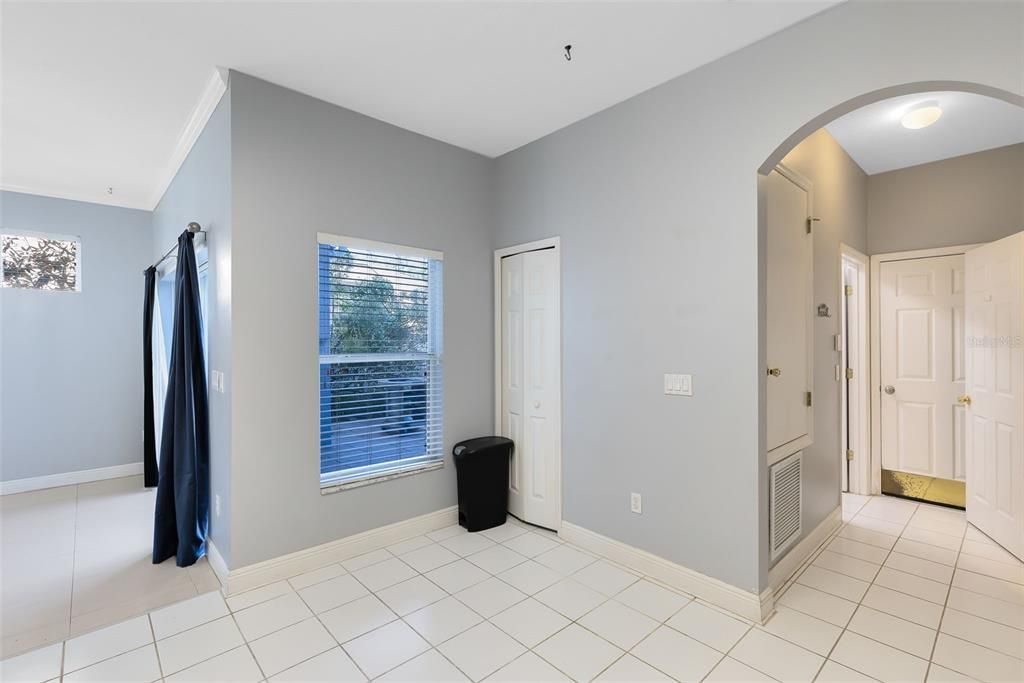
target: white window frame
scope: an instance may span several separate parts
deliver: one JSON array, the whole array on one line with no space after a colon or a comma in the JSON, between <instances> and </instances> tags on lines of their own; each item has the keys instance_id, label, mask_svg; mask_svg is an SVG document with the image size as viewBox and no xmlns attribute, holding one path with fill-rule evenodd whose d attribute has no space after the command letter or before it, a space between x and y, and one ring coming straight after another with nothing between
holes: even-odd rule
<instances>
[{"instance_id":1,"label":"white window frame","mask_svg":"<svg viewBox=\"0 0 1024 683\"><path fill-rule=\"evenodd\" d=\"M403 459L399 461L351 468L320 476L320 489L322 495L444 468L446 459L442 445L440 457L428 455ZM314 270L318 275L314 302L317 312L317 324L319 328L320 293L319 284L319 248L321 244L373 252L377 254L428 259L443 262L444 258L443 252L439 251L319 232L315 252ZM333 362L373 359L379 361L410 360L436 360L442 376L444 371L443 352L443 273L440 282L430 281L431 298L435 287L441 287L438 310L430 312L440 317L431 320L428 326L433 352L425 353L362 353L321 355L317 344L317 375L324 359ZM443 444L444 420L443 383L442 379L442 397L440 410L441 440ZM317 444L320 442L319 400L318 399ZM322 456L319 445L317 451L318 473Z\"/></svg>"},{"instance_id":2,"label":"white window frame","mask_svg":"<svg viewBox=\"0 0 1024 683\"><path fill-rule=\"evenodd\" d=\"M50 290L31 287L4 287L2 283L4 278L2 256L0 256L0 290L15 290L32 291L47 294L57 294L78 293L82 292L82 256L83 242L81 236L28 230L9 230L0 228L0 236L23 237L71 242L76 243L76 269L75 288L70 290L63 289L57 290Z\"/></svg>"}]
</instances>

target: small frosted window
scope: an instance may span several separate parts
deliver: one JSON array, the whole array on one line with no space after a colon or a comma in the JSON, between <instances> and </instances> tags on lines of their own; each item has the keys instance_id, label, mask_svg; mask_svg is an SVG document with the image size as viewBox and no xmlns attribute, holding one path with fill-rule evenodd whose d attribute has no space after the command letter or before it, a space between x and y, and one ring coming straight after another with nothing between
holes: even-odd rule
<instances>
[{"instance_id":1,"label":"small frosted window","mask_svg":"<svg viewBox=\"0 0 1024 683\"><path fill-rule=\"evenodd\" d=\"M2 262L0 268L2 275L2 288L22 288L55 291L76 291L80 288L79 277L80 241L42 236L0 234L2 246Z\"/></svg>"}]
</instances>

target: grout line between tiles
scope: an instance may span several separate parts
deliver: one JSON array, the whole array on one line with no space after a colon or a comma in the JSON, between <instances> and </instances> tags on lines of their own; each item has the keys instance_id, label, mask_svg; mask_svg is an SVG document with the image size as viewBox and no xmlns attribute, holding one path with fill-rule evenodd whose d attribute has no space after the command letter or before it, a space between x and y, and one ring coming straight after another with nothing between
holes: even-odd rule
<instances>
[{"instance_id":1,"label":"grout line between tiles","mask_svg":"<svg viewBox=\"0 0 1024 683\"><path fill-rule=\"evenodd\" d=\"M67 628L68 640L72 637L71 625L73 620L74 610L75 578L77 571L77 548L78 532L79 510L79 500L80 484L75 486L74 520L72 546L71 577L71 584L69 597L67 623Z\"/></svg>"},{"instance_id":2,"label":"grout line between tiles","mask_svg":"<svg viewBox=\"0 0 1024 683\"><path fill-rule=\"evenodd\" d=\"M428 649L405 661L388 670L391 671L423 655L432 650L436 651L444 660L449 662L454 668L464 674L466 674L456 664L440 651L439 647L450 640L483 623L488 623L503 633L505 633L499 626L492 621L493 616L491 617L485 617L476 612L477 611L467 605L453 593L450 593L442 588L441 590L444 595L441 600L447 599L447 597L454 597L461 604L465 606L480 617L482 621L449 637L437 644L429 643ZM568 624L554 633L550 635L534 647L526 647L524 643L520 643L525 649L523 653L513 659L512 662L526 655L527 652L532 652L536 654L535 649L545 642L553 638L573 624L577 625L595 637L599 638L604 642L604 638L592 630L588 628L579 622L593 611L608 603L610 600L614 600L622 591L615 592L615 595L610 596L606 595L602 592L598 591L601 595L602 599L597 605L587 611L582 615L575 619L570 619ZM810 557L808 557L785 583L782 589L779 593L780 597L785 594L789 587L793 585L804 571L816 561L829 546L849 524L849 521L845 522L817 548L812 553ZM634 576L636 580L630 583L630 586L635 584L639 580L646 580L656 585L664 585L659 582L641 574L637 574L631 570L623 568L612 561L592 555L591 553L584 553L593 559L593 560L583 567L567 575L563 575L560 571L556 573L560 575L559 582L568 579L576 580L573 577L580 571L591 565L596 561L602 560L608 563L609 565L614 566L628 572ZM950 580L946 585L946 592L944 604L942 606L943 609L939 624L934 630L935 636L933 640L931 653L929 657L925 673L930 672L937 642L938 635L941 631L941 625L947 609L953 609L948 607L949 598L952 586L952 576ZM715 670L726 658L730 657L731 653L740 642L749 635L752 630L759 627L756 625L749 625L749 623L743 633L723 655L720 650L717 654L721 654L716 663L711 668L705 677ZM667 586L664 587L667 588L687 599L685 603L681 606L679 610L674 611L668 618L660 621L656 619L655 621L658 625L655 630L663 626L667 627L676 633L682 633L666 623L683 609L684 609L694 602L693 596L681 593L675 589ZM815 677L819 676L826 662L830 661L836 647L843 636L849 630L849 626L852 620L852 615L851 620L847 620L846 625L840 628L839 634L829 651L827 655L823 658L822 663L818 668ZM966 529L964 533L960 538L960 546L957 552L956 564L953 568L954 571L963 571L976 574L992 580L1010 584L1012 583L998 577L994 577L960 568L959 563L960 555L963 551L963 547L966 540ZM432 585L437 585L425 574L440 568L459 561L460 560L466 560L475 566L477 566L468 559L469 556L459 556L452 560L437 567L432 567L426 572L421 572L415 568L411 568L414 573L415 574L405 581L421 576L427 580ZM878 566L879 568L888 566L887 563L894 553L898 554L895 548L896 543L894 542L890 548L881 550L886 550L885 557L880 565L874 562L860 558L856 558L856 556L848 555L839 551L833 550L838 554L872 564ZM622 653L613 659L601 672L602 673L606 671L624 658L627 654L631 654L634 649L651 634L647 634L639 641L631 647L627 649L621 648L613 643L611 645L622 651ZM288 577L283 580L287 587L287 592L291 592L298 595L303 604L308 607L308 604L295 587L291 584L290 580L296 577ZM821 568L827 571L832 572L840 575L861 581L867 584L868 588L876 584L874 579L877 579L877 571L875 577L869 581L865 581L856 577L850 577L849 575L842 572L826 568ZM919 505L915 508L915 512L911 516L910 520L902 525L901 531L899 536L895 537L897 541L902 538L907 529L912 527L911 523L921 506ZM310 607L310 612L313 613L313 617L317 619L321 626L325 628L331 636L333 642L334 642L345 652L343 644L338 641L330 632L320 618L322 615L315 613ZM262 667L252 651L250 641L243 635L242 637L244 642L249 650L250 654L255 662L256 662L261 674L266 678L265 672L263 672ZM353 572L351 572L340 563L338 563L343 570L349 574L352 574L357 582L367 588L370 595L374 595L378 600L380 599L377 595L378 591L369 590L364 583L354 576ZM498 576L501 572L494 574L488 570L483 570L488 576L488 578L496 578L500 582L504 584L509 585L507 581ZM65 652L67 639L65 639L61 649L61 665L60 670L63 675L64 667ZM854 613L860 608L867 593L867 589L858 601L848 601L856 605ZM147 615L147 619L153 639L154 647L156 647L155 633L153 630L153 624L148 612ZM418 633L414 627L412 627L406 619L409 615L400 616L396 614L396 619L402 621L407 626ZM302 663L322 654L324 653L318 653L299 662L292 664L289 668L295 667ZM301 590L319 584L337 577L331 577L328 579L324 579L308 586L303 586ZM918 577L914 574L907 573L901 570L887 567L893 571L900 572L916 578L925 578L923 577ZM518 600L512 605L507 606L500 611L499 614L522 602L522 600ZM235 618L235 611L229 609L229 613L233 620L237 629L237 621ZM196 662L185 668L190 668L199 664L213 658L211 657L198 662ZM797 647L806 650L803 646L783 638L784 641L792 644ZM992 623L1001 625L1005 627L1014 628L1011 626L990 620L986 620ZM162 663L159 657L159 650L157 649L158 663L162 674ZM907 653L899 648L893 648L899 651L915 657L921 658L911 653ZM536 561L536 557L525 557L524 561ZM867 639L876 642L880 642L869 636L865 636L858 634ZM559 668L545 659L543 661L552 666L557 670ZM646 665L656 669L651 663L641 659ZM682 634L684 637L692 639L697 642L701 642L686 634ZM526 595L523 600L536 598L532 595ZM984 645L977 643L974 644L989 650L990 648ZM923 599L911 594L905 594L922 601ZM960 589L973 594L978 594L968 589ZM365 675L361 667L357 664L354 665ZM851 515L851 519L861 512L859 511ZM861 543L853 539L845 539L855 543ZM429 607L429 605L426 605L413 612ZM902 617L895 615L888 615L893 617L902 619ZM1008 604L1014 604L1014 603L1007 601L999 601ZM925 561L930 561L926 558L915 558ZM880 644L890 647L894 647L886 643L882 643ZM295 624L290 624L288 625L281 628L288 628ZM816 652L812 652L816 656L821 657L821 655ZM441 545L436 541L430 540L436 545ZM191 628L197 628L204 624L199 624ZM503 668L511 662L502 665L499 669ZM992 598L992 596L985 596L992 599L999 600L999 598ZM514 640L517 640L509 634L504 634L510 637ZM393 586L404 582L401 581L391 585ZM495 543L500 546L504 546L504 543ZM576 550L575 546L568 545L567 547L570 547ZM390 586L379 589L380 590L385 590L391 586ZM392 613L394 612L390 607L385 604ZM283 629L276 629L273 633L278 632ZM440 601L435 601L429 604L432 605ZM214 657L219 656L224 652L214 655ZM931 579L932 582L937 583L942 583ZM883 518L878 518L884 521L890 521ZM813 615L807 615L813 618L818 618ZM767 676L771 679L770 675L762 671ZM932 545L926 542L921 542L927 545ZM942 548L942 546L933 546L937 548ZM342 604L347 604L352 601L349 601ZM77 501L76 503L76 514L77 512ZM984 617L976 617L978 618L985 619ZM578 552L583 552L581 548ZM828 590L824 592L828 595ZM365 596L360 596L357 600ZM76 497L77 495L77 486L76 488ZM371 629L371 632L377 629ZM367 634L361 634L359 637ZM897 592L904 593L901 591L895 591ZM884 532L876 532L880 534ZM942 532L934 532L938 534ZM746 623L745 619L742 623ZM203 622L207 624L211 622ZM193 629L185 629L187 631ZM766 631L767 633L771 633L770 631ZM907 622L910 623L917 623L915 622ZM384 672L381 675L388 673ZM345 576L342 574L338 576ZM459 590L466 590L464 588ZM795 610L799 612L802 610ZM406 564L403 560L403 564ZM302 576L300 574L296 576ZM518 589L512 586L512 588ZM931 602L926 600L925 602ZM183 634L186 631L182 631ZM732 617L731 613L729 616ZM761 630L764 631L763 627ZM992 651L999 652L994 650Z\"/></svg>"},{"instance_id":3,"label":"grout line between tiles","mask_svg":"<svg viewBox=\"0 0 1024 683\"><path fill-rule=\"evenodd\" d=\"M150 630L154 651L156 656L161 679L164 677L162 662L160 656L159 650L156 646L155 630L152 621L151 613L147 613L146 618Z\"/></svg>"}]
</instances>

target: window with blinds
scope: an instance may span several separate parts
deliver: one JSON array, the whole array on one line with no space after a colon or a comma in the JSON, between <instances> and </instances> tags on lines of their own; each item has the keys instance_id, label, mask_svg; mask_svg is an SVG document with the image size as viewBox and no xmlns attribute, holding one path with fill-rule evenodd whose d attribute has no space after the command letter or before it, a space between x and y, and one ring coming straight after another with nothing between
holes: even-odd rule
<instances>
[{"instance_id":1,"label":"window with blinds","mask_svg":"<svg viewBox=\"0 0 1024 683\"><path fill-rule=\"evenodd\" d=\"M442 254L321 234L318 240L320 411L320 474L322 487L338 486L357 481L385 477L442 464Z\"/></svg>"}]
</instances>

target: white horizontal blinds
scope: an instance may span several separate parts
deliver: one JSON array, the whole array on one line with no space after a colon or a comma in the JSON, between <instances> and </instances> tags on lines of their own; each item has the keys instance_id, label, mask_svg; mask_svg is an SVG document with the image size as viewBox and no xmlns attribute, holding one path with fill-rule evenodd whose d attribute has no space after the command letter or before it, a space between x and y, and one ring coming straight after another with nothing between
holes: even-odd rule
<instances>
[{"instance_id":1,"label":"white horizontal blinds","mask_svg":"<svg viewBox=\"0 0 1024 683\"><path fill-rule=\"evenodd\" d=\"M404 253L396 248L345 247L332 237L327 244L322 238L319 247L319 288L321 480L325 484L383 475L442 459L441 283L442 261L420 251Z\"/></svg>"}]
</instances>

